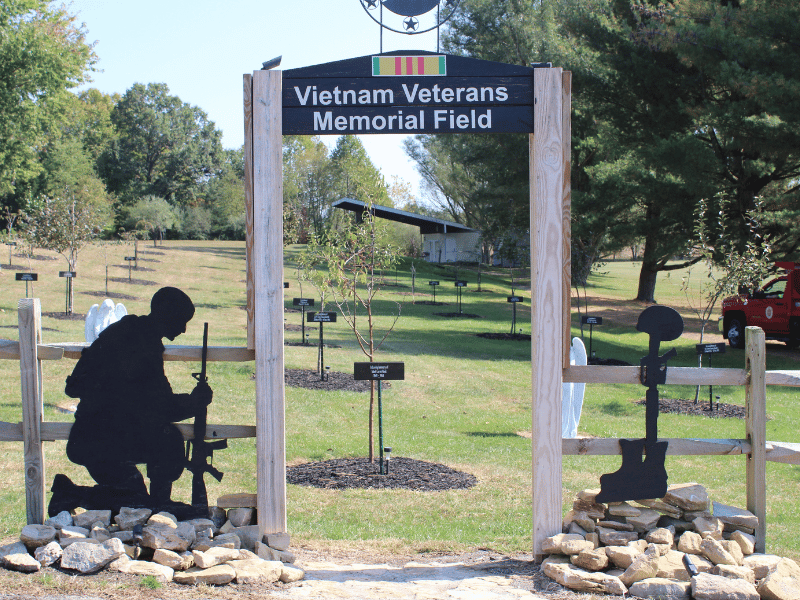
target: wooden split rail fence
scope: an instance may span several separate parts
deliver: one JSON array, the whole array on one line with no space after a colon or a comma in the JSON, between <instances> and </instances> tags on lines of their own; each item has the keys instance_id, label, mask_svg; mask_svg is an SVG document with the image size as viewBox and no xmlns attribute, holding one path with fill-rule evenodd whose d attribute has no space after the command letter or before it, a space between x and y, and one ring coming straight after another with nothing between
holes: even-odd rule
<instances>
[{"instance_id":1,"label":"wooden split rail fence","mask_svg":"<svg viewBox=\"0 0 800 600\"><path fill-rule=\"evenodd\" d=\"M25 470L26 514L28 524L42 524L46 517L45 488L46 484L43 441L67 440L72 423L60 422L43 422L42 362L65 358L77 360L88 343L66 343L42 344L41 325L41 307L39 299L23 299L19 301L18 312L19 341L0 340L0 359L20 360L22 421L18 423L0 422L0 441L23 441ZM256 426L208 424L205 439L255 438ZM209 347L207 357L208 361L221 361L244 362L254 360L254 351L240 347ZM201 361L202 347L172 345L165 347L164 361ZM193 428L191 424L177 424L186 440L193 438Z\"/></svg>"}]
</instances>

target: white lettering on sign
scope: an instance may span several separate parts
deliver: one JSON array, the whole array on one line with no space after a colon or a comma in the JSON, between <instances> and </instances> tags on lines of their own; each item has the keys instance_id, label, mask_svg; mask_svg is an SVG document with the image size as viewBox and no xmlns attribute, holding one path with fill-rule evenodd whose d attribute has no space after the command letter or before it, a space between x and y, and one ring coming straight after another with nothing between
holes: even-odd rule
<instances>
[{"instance_id":1,"label":"white lettering on sign","mask_svg":"<svg viewBox=\"0 0 800 600\"><path fill-rule=\"evenodd\" d=\"M432 101L436 103L465 102L503 102L509 99L506 86L495 87L472 87L440 88L438 84L430 88L421 87L418 83L409 88L407 84L403 83L402 88L406 98L409 103L419 102L428 103Z\"/></svg>"},{"instance_id":2,"label":"white lettering on sign","mask_svg":"<svg viewBox=\"0 0 800 600\"><path fill-rule=\"evenodd\" d=\"M389 131L415 130L424 129L425 114L423 110L413 114L404 114L404 110L398 110L396 114L386 115L376 115L371 117L363 115L339 116L333 118L333 111L322 112L314 111L313 122L314 131L344 131L348 130L367 131L380 131L384 130Z\"/></svg>"},{"instance_id":3,"label":"white lettering on sign","mask_svg":"<svg viewBox=\"0 0 800 600\"><path fill-rule=\"evenodd\" d=\"M295 93L301 106L312 106L347 105L394 104L394 92L390 89L382 89L342 90L337 86L332 90L317 91L317 86L306 86L304 91L298 86L294 86Z\"/></svg>"},{"instance_id":4,"label":"white lettering on sign","mask_svg":"<svg viewBox=\"0 0 800 600\"><path fill-rule=\"evenodd\" d=\"M470 109L468 113L462 113L458 114L454 109L440 109L434 111L434 125L435 129L448 129L452 130L463 129L491 129L492 124L491 115L491 109L486 109L484 113L480 114L474 109Z\"/></svg>"},{"instance_id":5,"label":"white lettering on sign","mask_svg":"<svg viewBox=\"0 0 800 600\"><path fill-rule=\"evenodd\" d=\"M509 99L508 88L504 86L492 87L440 87L437 83L431 87L421 87L418 82L410 86L403 82L401 87L407 103L432 103L436 104L449 103L496 103L505 102ZM303 88L294 85L294 90L300 106L326 106L389 105L396 103L393 89L375 89L343 90L336 86L331 90L318 90L316 85Z\"/></svg>"}]
</instances>

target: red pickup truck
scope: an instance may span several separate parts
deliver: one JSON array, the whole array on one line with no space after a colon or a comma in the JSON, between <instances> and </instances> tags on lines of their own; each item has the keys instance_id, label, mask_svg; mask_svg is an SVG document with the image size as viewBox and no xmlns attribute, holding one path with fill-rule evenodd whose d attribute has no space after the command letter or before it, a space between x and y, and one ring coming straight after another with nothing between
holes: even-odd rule
<instances>
[{"instance_id":1,"label":"red pickup truck","mask_svg":"<svg viewBox=\"0 0 800 600\"><path fill-rule=\"evenodd\" d=\"M800 347L800 263L788 262L776 262L775 266L786 271L754 292L727 298L722 302L722 318L720 322L723 337L728 339L730 346L737 348L744 348L744 328L751 325L761 327L764 331L767 339L783 341L791 348Z\"/></svg>"}]
</instances>

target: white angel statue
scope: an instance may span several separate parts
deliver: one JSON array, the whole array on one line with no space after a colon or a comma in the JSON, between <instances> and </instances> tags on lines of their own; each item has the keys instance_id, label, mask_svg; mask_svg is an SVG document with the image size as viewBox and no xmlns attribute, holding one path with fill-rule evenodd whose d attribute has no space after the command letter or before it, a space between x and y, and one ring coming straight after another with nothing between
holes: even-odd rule
<instances>
[{"instance_id":1,"label":"white angel statue","mask_svg":"<svg viewBox=\"0 0 800 600\"><path fill-rule=\"evenodd\" d=\"M120 320L123 316L127 315L127 311L125 307L122 303L115 304L111 299L105 299L100 305L96 304L92 305L86 317L85 326L85 337L87 342L91 344L98 337L100 333L110 325Z\"/></svg>"}]
</instances>

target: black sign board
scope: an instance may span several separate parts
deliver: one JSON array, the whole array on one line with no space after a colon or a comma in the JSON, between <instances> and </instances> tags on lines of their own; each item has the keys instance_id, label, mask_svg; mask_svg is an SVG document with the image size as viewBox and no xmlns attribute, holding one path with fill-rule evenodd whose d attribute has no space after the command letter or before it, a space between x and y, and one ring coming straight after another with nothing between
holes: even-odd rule
<instances>
[{"instance_id":1,"label":"black sign board","mask_svg":"<svg viewBox=\"0 0 800 600\"><path fill-rule=\"evenodd\" d=\"M592 325L602 325L602 321L604 320L600 317L581 315L581 324L583 325L587 324Z\"/></svg>"},{"instance_id":2,"label":"black sign board","mask_svg":"<svg viewBox=\"0 0 800 600\"><path fill-rule=\"evenodd\" d=\"M284 282L283 286L285 289L289 288L289 282Z\"/></svg>"},{"instance_id":3,"label":"black sign board","mask_svg":"<svg viewBox=\"0 0 800 600\"><path fill-rule=\"evenodd\" d=\"M77 276L76 272L74 271L60 271L59 273L59 277L68 278L73 278Z\"/></svg>"},{"instance_id":4,"label":"black sign board","mask_svg":"<svg viewBox=\"0 0 800 600\"><path fill-rule=\"evenodd\" d=\"M282 73L283 135L359 134L478 133L533 132L533 68L421 51L405 51L362 57L302 68L286 70Z\"/></svg>"},{"instance_id":5,"label":"black sign board","mask_svg":"<svg viewBox=\"0 0 800 600\"><path fill-rule=\"evenodd\" d=\"M307 312L307 322L317 322L319 323L336 322L337 318L337 312Z\"/></svg>"},{"instance_id":6,"label":"black sign board","mask_svg":"<svg viewBox=\"0 0 800 600\"><path fill-rule=\"evenodd\" d=\"M427 283L431 286L436 286L440 284L440 282L438 281L430 281Z\"/></svg>"},{"instance_id":7,"label":"black sign board","mask_svg":"<svg viewBox=\"0 0 800 600\"><path fill-rule=\"evenodd\" d=\"M510 303L519 303L524 302L524 298L519 296L511 296L507 297L507 302Z\"/></svg>"},{"instance_id":8,"label":"black sign board","mask_svg":"<svg viewBox=\"0 0 800 600\"><path fill-rule=\"evenodd\" d=\"M456 280L455 283L455 287L467 287L467 285L468 285L466 281L458 280Z\"/></svg>"},{"instance_id":9,"label":"black sign board","mask_svg":"<svg viewBox=\"0 0 800 600\"><path fill-rule=\"evenodd\" d=\"M123 258L125 259L123 260L128 261L135 261L136 259L136 257L131 256L127 256Z\"/></svg>"},{"instance_id":10,"label":"black sign board","mask_svg":"<svg viewBox=\"0 0 800 600\"><path fill-rule=\"evenodd\" d=\"M707 354L722 354L726 352L726 343L712 343L708 344L696 344L696 351L698 355Z\"/></svg>"},{"instance_id":11,"label":"black sign board","mask_svg":"<svg viewBox=\"0 0 800 600\"><path fill-rule=\"evenodd\" d=\"M38 281L38 273L15 273L15 281Z\"/></svg>"},{"instance_id":12,"label":"black sign board","mask_svg":"<svg viewBox=\"0 0 800 600\"><path fill-rule=\"evenodd\" d=\"M6 245L11 247L15 247L17 246L17 242L6 242Z\"/></svg>"},{"instance_id":13,"label":"black sign board","mask_svg":"<svg viewBox=\"0 0 800 600\"><path fill-rule=\"evenodd\" d=\"M310 306L315 306L315 300L307 298L293 298L293 306L299 306L303 307Z\"/></svg>"},{"instance_id":14,"label":"black sign board","mask_svg":"<svg viewBox=\"0 0 800 600\"><path fill-rule=\"evenodd\" d=\"M404 380L404 362L386 362L382 363L376 362L354 362L354 380Z\"/></svg>"}]
</instances>

